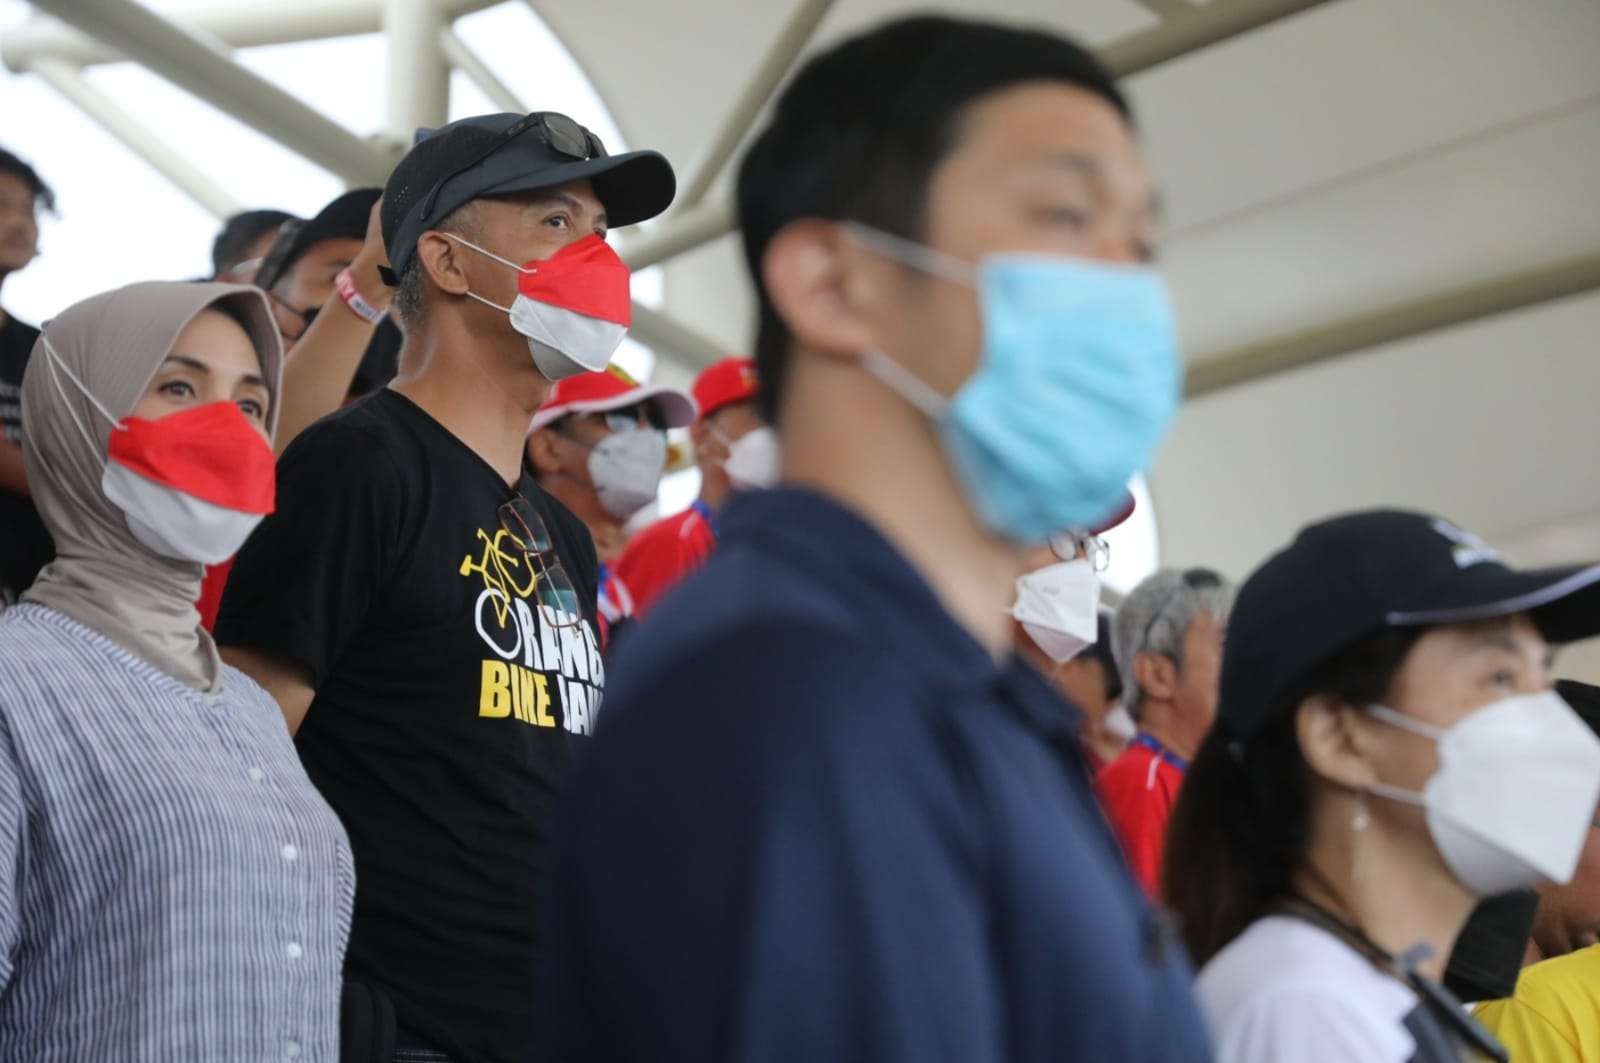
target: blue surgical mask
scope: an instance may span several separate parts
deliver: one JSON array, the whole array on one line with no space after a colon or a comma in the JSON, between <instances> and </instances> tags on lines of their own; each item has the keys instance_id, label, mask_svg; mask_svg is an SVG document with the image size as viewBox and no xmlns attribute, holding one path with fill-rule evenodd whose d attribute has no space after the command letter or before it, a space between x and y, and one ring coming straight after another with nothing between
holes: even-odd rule
<instances>
[{"instance_id":1,"label":"blue surgical mask","mask_svg":"<svg viewBox=\"0 0 1600 1063\"><path fill-rule=\"evenodd\" d=\"M863 353L863 367L935 422L950 463L980 519L995 533L1023 543L1044 542L1053 532L1093 527L1121 504L1128 479L1146 468L1178 409L1182 380L1175 321L1163 280L1150 268L1100 263L1066 256L1015 253L987 256L978 268L929 248L856 223L845 223L858 242L922 271L969 285L979 292L985 337L978 367L952 397L943 395L880 350Z\"/></svg>"}]
</instances>

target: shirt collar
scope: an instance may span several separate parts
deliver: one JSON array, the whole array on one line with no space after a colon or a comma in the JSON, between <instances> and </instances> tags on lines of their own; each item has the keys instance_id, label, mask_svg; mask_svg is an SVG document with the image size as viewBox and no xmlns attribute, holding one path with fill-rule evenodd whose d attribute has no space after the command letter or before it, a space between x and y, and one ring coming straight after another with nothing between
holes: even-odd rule
<instances>
[{"instance_id":1,"label":"shirt collar","mask_svg":"<svg viewBox=\"0 0 1600 1063\"><path fill-rule=\"evenodd\" d=\"M887 643L884 650L916 660L919 673L938 683L985 688L1014 708L1030 726L1050 734L1076 730L1077 714L1041 676L1013 655L997 667L985 648L950 615L929 585L874 525L833 499L809 489L788 486L735 494L718 515L719 549L749 548L794 566L836 598L865 639Z\"/></svg>"}]
</instances>

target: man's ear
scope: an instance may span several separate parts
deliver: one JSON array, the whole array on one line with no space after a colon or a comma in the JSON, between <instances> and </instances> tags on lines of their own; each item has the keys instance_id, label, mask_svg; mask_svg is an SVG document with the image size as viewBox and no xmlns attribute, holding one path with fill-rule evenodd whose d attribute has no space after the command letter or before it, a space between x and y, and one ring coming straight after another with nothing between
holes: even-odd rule
<instances>
[{"instance_id":1,"label":"man's ear","mask_svg":"<svg viewBox=\"0 0 1600 1063\"><path fill-rule=\"evenodd\" d=\"M454 295L465 295L470 286L463 268L464 264L457 245L437 230L427 230L419 237L416 252L419 262L434 284L442 290Z\"/></svg>"},{"instance_id":2,"label":"man's ear","mask_svg":"<svg viewBox=\"0 0 1600 1063\"><path fill-rule=\"evenodd\" d=\"M526 444L526 453L537 475L548 475L561 471L556 433L548 428L540 428L529 435Z\"/></svg>"},{"instance_id":3,"label":"man's ear","mask_svg":"<svg viewBox=\"0 0 1600 1063\"><path fill-rule=\"evenodd\" d=\"M873 294L873 285L864 268L866 258L835 222L807 217L787 224L771 239L762 257L761 272L766 292L797 343L822 354L852 360L878 343L864 311Z\"/></svg>"},{"instance_id":4,"label":"man's ear","mask_svg":"<svg viewBox=\"0 0 1600 1063\"><path fill-rule=\"evenodd\" d=\"M1358 712L1332 695L1320 694L1304 699L1296 711L1295 723L1298 741L1307 764L1316 775L1354 790L1364 790L1378 780L1374 765L1364 751L1369 744L1361 740Z\"/></svg>"},{"instance_id":5,"label":"man's ear","mask_svg":"<svg viewBox=\"0 0 1600 1063\"><path fill-rule=\"evenodd\" d=\"M1179 681L1177 666L1171 659L1163 654L1146 651L1137 654L1134 661L1134 677L1145 697L1156 700L1169 701L1176 697Z\"/></svg>"}]
</instances>

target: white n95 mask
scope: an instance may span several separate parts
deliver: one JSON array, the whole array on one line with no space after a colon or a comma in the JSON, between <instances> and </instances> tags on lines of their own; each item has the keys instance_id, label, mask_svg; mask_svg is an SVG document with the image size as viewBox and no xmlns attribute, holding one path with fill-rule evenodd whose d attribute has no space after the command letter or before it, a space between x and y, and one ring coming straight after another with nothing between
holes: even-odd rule
<instances>
[{"instance_id":1,"label":"white n95 mask","mask_svg":"<svg viewBox=\"0 0 1600 1063\"><path fill-rule=\"evenodd\" d=\"M1368 787L1374 795L1422 807L1435 845L1454 876L1476 896L1482 897L1548 882L1565 883L1572 878L1600 797L1600 739L1553 690L1505 698L1474 711L1449 728L1439 728L1377 704L1367 710L1374 718L1437 742L1438 767L1420 794L1382 783Z\"/></svg>"},{"instance_id":2,"label":"white n95 mask","mask_svg":"<svg viewBox=\"0 0 1600 1063\"><path fill-rule=\"evenodd\" d=\"M592 447L587 460L587 466L599 501L608 513L620 520L626 520L655 499L665 469L667 446L665 432L640 426L610 435Z\"/></svg>"},{"instance_id":3,"label":"white n95 mask","mask_svg":"<svg viewBox=\"0 0 1600 1063\"><path fill-rule=\"evenodd\" d=\"M1100 582L1089 561L1077 559L1050 565L1019 577L1016 582L1017 599L1011 613L1028 635L1051 660L1061 664L1072 659L1096 641Z\"/></svg>"},{"instance_id":4,"label":"white n95 mask","mask_svg":"<svg viewBox=\"0 0 1600 1063\"><path fill-rule=\"evenodd\" d=\"M776 485L780 471L780 452L778 436L772 428L763 425L748 432L737 440L730 440L712 426L712 432L728 449L729 455L723 466L732 484L739 489L764 489Z\"/></svg>"}]
</instances>

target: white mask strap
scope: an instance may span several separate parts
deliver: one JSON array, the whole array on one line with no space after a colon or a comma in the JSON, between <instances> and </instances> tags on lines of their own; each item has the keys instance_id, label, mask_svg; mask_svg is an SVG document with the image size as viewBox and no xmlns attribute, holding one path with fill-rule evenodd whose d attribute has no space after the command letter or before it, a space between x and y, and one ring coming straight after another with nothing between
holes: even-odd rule
<instances>
[{"instance_id":1,"label":"white mask strap","mask_svg":"<svg viewBox=\"0 0 1600 1063\"><path fill-rule=\"evenodd\" d=\"M1445 732L1443 728L1423 722L1380 704L1374 704L1365 709L1367 713L1374 718L1389 725L1416 735L1436 741L1443 737Z\"/></svg>"},{"instance_id":2,"label":"white mask strap","mask_svg":"<svg viewBox=\"0 0 1600 1063\"><path fill-rule=\"evenodd\" d=\"M508 314L512 313L511 308L502 306L469 290L465 294L469 297L483 304L494 308Z\"/></svg>"},{"instance_id":3,"label":"white mask strap","mask_svg":"<svg viewBox=\"0 0 1600 1063\"><path fill-rule=\"evenodd\" d=\"M976 286L977 270L974 266L957 258L915 242L854 221L846 221L841 224L848 234L862 246L878 252L920 271L970 286Z\"/></svg>"},{"instance_id":4,"label":"white mask strap","mask_svg":"<svg viewBox=\"0 0 1600 1063\"><path fill-rule=\"evenodd\" d=\"M881 351L870 349L862 352L861 363L863 368L902 398L916 407L930 420L939 420L949 408L949 399Z\"/></svg>"},{"instance_id":5,"label":"white mask strap","mask_svg":"<svg viewBox=\"0 0 1600 1063\"><path fill-rule=\"evenodd\" d=\"M447 232L440 232L440 235L472 249L521 273L537 273L537 268L519 266L518 264L462 238L455 234Z\"/></svg>"},{"instance_id":6,"label":"white mask strap","mask_svg":"<svg viewBox=\"0 0 1600 1063\"><path fill-rule=\"evenodd\" d=\"M63 403L63 407L92 449L98 449L99 443L78 417L69 396L62 385L57 372L64 373L90 404L106 418L113 430L127 430L116 417L96 398L56 352L48 339L41 335L41 343L51 369L51 380Z\"/></svg>"},{"instance_id":7,"label":"white mask strap","mask_svg":"<svg viewBox=\"0 0 1600 1063\"><path fill-rule=\"evenodd\" d=\"M1426 807L1427 802L1422 794L1396 787L1386 783L1374 782L1365 787L1366 791L1375 796L1415 807Z\"/></svg>"}]
</instances>

